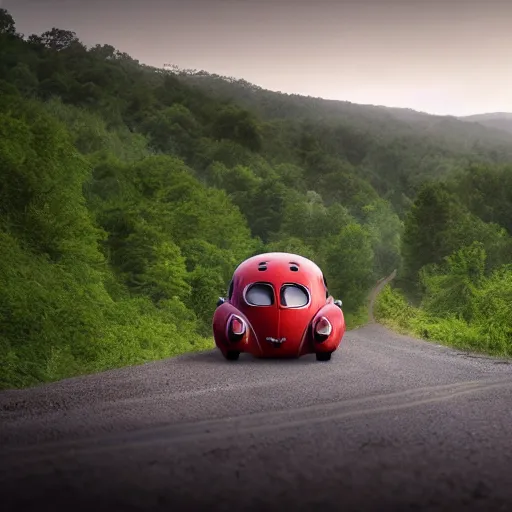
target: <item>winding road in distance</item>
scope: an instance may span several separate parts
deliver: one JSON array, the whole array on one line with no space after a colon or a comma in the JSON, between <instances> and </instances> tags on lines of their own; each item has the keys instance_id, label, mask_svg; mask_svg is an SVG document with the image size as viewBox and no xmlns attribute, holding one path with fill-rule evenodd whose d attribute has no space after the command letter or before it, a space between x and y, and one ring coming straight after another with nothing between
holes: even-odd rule
<instances>
[{"instance_id":1,"label":"winding road in distance","mask_svg":"<svg viewBox=\"0 0 512 512\"><path fill-rule=\"evenodd\" d=\"M512 367L506 361L466 355L454 350L398 335L374 323L347 333L342 344L329 363L315 361L314 355L288 361L258 360L243 354L238 362L226 362L217 351L186 355L165 361L68 380L31 389L0 392L0 508L4 511L179 511L183 510L228 511L320 510L324 511L443 510L489 511L512 510Z\"/></svg>"}]
</instances>

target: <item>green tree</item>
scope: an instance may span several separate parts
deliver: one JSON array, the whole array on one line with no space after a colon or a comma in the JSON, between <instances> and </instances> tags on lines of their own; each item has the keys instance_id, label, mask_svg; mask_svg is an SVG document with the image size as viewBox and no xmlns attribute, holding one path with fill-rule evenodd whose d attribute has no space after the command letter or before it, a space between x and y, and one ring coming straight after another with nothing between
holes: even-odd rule
<instances>
[{"instance_id":1,"label":"green tree","mask_svg":"<svg viewBox=\"0 0 512 512\"><path fill-rule=\"evenodd\" d=\"M394 270L400 268L401 264L401 237L403 225L397 214L393 210L389 202L380 199L362 208L365 216L364 220L371 234L374 257L374 275L376 279L389 275Z\"/></svg>"},{"instance_id":2,"label":"green tree","mask_svg":"<svg viewBox=\"0 0 512 512\"><path fill-rule=\"evenodd\" d=\"M444 264L437 266L424 266L420 273L421 282L425 290L423 298L422 305L427 312L439 317L457 316L468 322L473 319L474 311L474 299L484 278L486 254L483 244L479 242L474 242L469 246L463 247L451 255L446 257Z\"/></svg>"},{"instance_id":3,"label":"green tree","mask_svg":"<svg viewBox=\"0 0 512 512\"><path fill-rule=\"evenodd\" d=\"M325 273L328 281L330 293L342 299L347 308L354 312L364 304L372 279L373 260L374 256L371 241L371 237L367 230L357 223L352 223L343 228L340 234L325 241L321 246L321 261L325 267Z\"/></svg>"},{"instance_id":4,"label":"green tree","mask_svg":"<svg viewBox=\"0 0 512 512\"><path fill-rule=\"evenodd\" d=\"M234 106L227 106L219 112L213 126L213 136L218 139L230 139L253 151L257 151L261 149L261 142L260 129L256 121L249 112Z\"/></svg>"},{"instance_id":5,"label":"green tree","mask_svg":"<svg viewBox=\"0 0 512 512\"><path fill-rule=\"evenodd\" d=\"M402 251L404 266L404 275L412 281L417 281L419 271L424 265L439 263L454 250L453 243L447 236L448 231L462 222L465 212L455 196L448 191L445 185L438 183L429 183L422 187L405 219L402 243Z\"/></svg>"},{"instance_id":6,"label":"green tree","mask_svg":"<svg viewBox=\"0 0 512 512\"><path fill-rule=\"evenodd\" d=\"M13 18L7 10L3 8L0 8L0 36L6 35L10 35L12 36L16 34L15 26L15 22Z\"/></svg>"},{"instance_id":7,"label":"green tree","mask_svg":"<svg viewBox=\"0 0 512 512\"><path fill-rule=\"evenodd\" d=\"M45 32L41 35L41 41L43 45L52 50L56 51L60 51L68 49L73 45L79 43L78 39L75 32L66 30L59 29L54 27L50 30Z\"/></svg>"}]
</instances>

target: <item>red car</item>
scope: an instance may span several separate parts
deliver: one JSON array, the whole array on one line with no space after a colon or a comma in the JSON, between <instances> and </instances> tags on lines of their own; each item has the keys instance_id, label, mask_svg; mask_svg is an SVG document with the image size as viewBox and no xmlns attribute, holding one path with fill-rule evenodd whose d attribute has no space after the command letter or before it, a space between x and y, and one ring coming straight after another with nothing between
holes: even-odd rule
<instances>
[{"instance_id":1,"label":"red car","mask_svg":"<svg viewBox=\"0 0 512 512\"><path fill-rule=\"evenodd\" d=\"M346 329L341 300L336 301L328 293L326 281L320 268L310 260L294 254L282 253L266 253L247 259L238 266L231 281L227 298L220 298L213 319L213 332L216 345L227 360L237 360L241 352L247 352L257 357L298 357L314 352L318 361L328 361L340 344Z\"/></svg>"}]
</instances>

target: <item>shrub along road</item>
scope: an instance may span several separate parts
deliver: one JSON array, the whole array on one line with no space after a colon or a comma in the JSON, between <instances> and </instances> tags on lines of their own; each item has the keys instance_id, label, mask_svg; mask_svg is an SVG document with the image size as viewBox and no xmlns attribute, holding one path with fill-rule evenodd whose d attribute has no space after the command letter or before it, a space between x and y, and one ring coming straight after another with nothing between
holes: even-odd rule
<instances>
[{"instance_id":1,"label":"shrub along road","mask_svg":"<svg viewBox=\"0 0 512 512\"><path fill-rule=\"evenodd\" d=\"M242 355L238 362L225 362L217 351L186 355L155 363L81 377L35 388L0 392L0 490L3 511L42 510L280 510L287 505L295 510L410 510L510 510L512 499L510 472L512 461L512 369L505 361L465 355L451 349L395 334L383 327L372 323L347 333L341 347L329 363L319 363L310 355L294 361L265 361Z\"/></svg>"}]
</instances>

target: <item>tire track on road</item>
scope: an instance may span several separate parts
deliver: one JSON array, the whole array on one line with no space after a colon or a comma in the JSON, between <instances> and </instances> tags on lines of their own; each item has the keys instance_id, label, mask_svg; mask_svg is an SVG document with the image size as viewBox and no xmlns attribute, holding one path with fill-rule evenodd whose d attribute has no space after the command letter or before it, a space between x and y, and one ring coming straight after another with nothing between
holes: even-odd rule
<instances>
[{"instance_id":1,"label":"tire track on road","mask_svg":"<svg viewBox=\"0 0 512 512\"><path fill-rule=\"evenodd\" d=\"M295 409L252 414L218 419L167 425L124 434L108 434L90 439L61 442L49 442L36 448L32 447L16 448L4 451L2 457L5 463L10 458L11 469L31 463L54 459L56 455L74 458L83 451L89 455L124 450L129 445L131 449L149 446L157 442L165 441L166 446L182 443L192 442L273 431L277 429L290 429L348 419L374 414L408 409L442 402L466 395L479 393L512 386L512 378L506 378L469 381L453 384L427 387L393 393L376 395L333 403L317 405Z\"/></svg>"}]
</instances>

